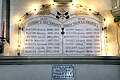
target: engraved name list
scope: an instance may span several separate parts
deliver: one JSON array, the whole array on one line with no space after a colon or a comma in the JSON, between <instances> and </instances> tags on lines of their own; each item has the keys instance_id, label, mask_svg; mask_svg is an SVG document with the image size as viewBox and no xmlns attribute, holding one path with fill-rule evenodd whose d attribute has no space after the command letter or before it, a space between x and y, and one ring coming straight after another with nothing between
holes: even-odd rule
<instances>
[{"instance_id":1,"label":"engraved name list","mask_svg":"<svg viewBox=\"0 0 120 80\"><path fill-rule=\"evenodd\" d=\"M100 36L101 32L100 29L100 25L99 21L96 20L92 18L88 17L82 17L69 19L69 20L65 22L61 22L50 17L39 17L34 19L32 19L26 22L26 25L22 28L24 28L24 31L21 33L24 34L24 40L21 42L25 45L24 46L21 50L22 55L58 55L67 55L71 56L89 54L100 54L101 52L101 43Z\"/></svg>"}]
</instances>

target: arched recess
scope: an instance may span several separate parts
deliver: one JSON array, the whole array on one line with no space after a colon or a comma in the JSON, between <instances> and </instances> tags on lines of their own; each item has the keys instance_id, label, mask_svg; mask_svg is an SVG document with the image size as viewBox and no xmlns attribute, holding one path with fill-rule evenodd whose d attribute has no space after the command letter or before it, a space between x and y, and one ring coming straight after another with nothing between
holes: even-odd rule
<instances>
[{"instance_id":1,"label":"arched recess","mask_svg":"<svg viewBox=\"0 0 120 80\"><path fill-rule=\"evenodd\" d=\"M105 44L106 40L104 38L101 37L105 35L105 32L101 32L105 30L106 30L106 26L103 23L104 20L105 22L105 18L104 17L100 15L100 13L81 5L63 5L61 4L54 7L54 5L48 4L44 4L30 11L25 13L25 14L18 22L18 36L19 34L18 43L18 47L17 52L18 55L27 56L68 56L95 55L101 55L106 52L105 48Z\"/></svg>"}]
</instances>

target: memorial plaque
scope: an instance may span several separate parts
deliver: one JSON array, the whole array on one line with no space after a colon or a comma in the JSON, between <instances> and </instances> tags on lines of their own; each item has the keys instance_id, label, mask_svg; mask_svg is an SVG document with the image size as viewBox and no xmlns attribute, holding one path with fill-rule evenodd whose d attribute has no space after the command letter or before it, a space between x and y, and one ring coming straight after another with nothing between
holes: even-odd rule
<instances>
[{"instance_id":1,"label":"memorial plaque","mask_svg":"<svg viewBox=\"0 0 120 80\"><path fill-rule=\"evenodd\" d=\"M57 11L56 17L54 16L55 14L51 12L50 11L51 10L46 10L47 12L49 11L49 15L43 16L40 11L39 14L40 15L35 15L26 19L25 24L26 25L21 26L23 29L23 31L21 32L23 39L21 42L21 44L25 45L22 48L20 53L24 56L71 56L90 55L96 55L101 54L101 27L99 19L94 16L88 15L88 13L84 12L84 17L83 15L77 16L69 16L69 15L74 13L70 12L72 13L66 11L63 8L59 10L61 11ZM79 12L75 12L74 14L78 13ZM82 12L83 14L83 11ZM81 12L80 13L81 15ZM50 15L51 14L53 15Z\"/></svg>"},{"instance_id":2,"label":"memorial plaque","mask_svg":"<svg viewBox=\"0 0 120 80\"><path fill-rule=\"evenodd\" d=\"M57 65L53 65L52 68L52 80L75 80L75 65L71 64L55 64Z\"/></svg>"},{"instance_id":3,"label":"memorial plaque","mask_svg":"<svg viewBox=\"0 0 120 80\"><path fill-rule=\"evenodd\" d=\"M101 50L100 37L100 26L99 22L91 18L87 17L72 18L72 19L64 23L64 24L51 18L42 17L38 17L36 20L36 18L28 21L27 23L26 21L26 27L25 25L24 30L22 34L24 34L24 40L22 41L24 45L24 46L21 52L25 55L70 55L68 56L72 55L74 56L82 54L100 54Z\"/></svg>"},{"instance_id":4,"label":"memorial plaque","mask_svg":"<svg viewBox=\"0 0 120 80\"><path fill-rule=\"evenodd\" d=\"M100 53L101 46L100 41L100 26L98 22L90 18L84 17L80 18L78 18L78 22L76 19L72 19L76 22L72 22L72 23L68 21L69 24L65 24L64 27L66 27L65 31L64 40L64 52L65 54L69 54L73 55L72 54L76 55L77 54L93 54Z\"/></svg>"},{"instance_id":5,"label":"memorial plaque","mask_svg":"<svg viewBox=\"0 0 120 80\"><path fill-rule=\"evenodd\" d=\"M50 22L50 18L40 17L36 20L33 20L35 19L28 21L28 22L26 26L24 28L24 33L23 31L24 37L24 42L23 40L24 47L22 51L22 53L24 53L26 55L45 55L49 54L47 55L57 54L55 55L62 53L62 44L61 46L62 40L61 29L61 25L57 23L55 23L51 21Z\"/></svg>"}]
</instances>

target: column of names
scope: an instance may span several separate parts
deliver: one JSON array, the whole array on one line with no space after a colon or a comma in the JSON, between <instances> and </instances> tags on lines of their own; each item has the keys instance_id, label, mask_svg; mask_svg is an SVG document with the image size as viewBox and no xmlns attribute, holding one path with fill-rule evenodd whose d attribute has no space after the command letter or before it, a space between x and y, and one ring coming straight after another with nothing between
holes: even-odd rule
<instances>
[{"instance_id":1,"label":"column of names","mask_svg":"<svg viewBox=\"0 0 120 80\"><path fill-rule=\"evenodd\" d=\"M55 54L60 54L62 49L61 48L61 35L60 35L61 33L59 28L54 27L50 26L46 27L46 25L43 26L43 25L39 26L31 27L26 27L25 30L25 40L24 45L25 43L24 50L24 54L31 54L35 55L39 54L37 55L42 54L52 54L57 53Z\"/></svg>"}]
</instances>

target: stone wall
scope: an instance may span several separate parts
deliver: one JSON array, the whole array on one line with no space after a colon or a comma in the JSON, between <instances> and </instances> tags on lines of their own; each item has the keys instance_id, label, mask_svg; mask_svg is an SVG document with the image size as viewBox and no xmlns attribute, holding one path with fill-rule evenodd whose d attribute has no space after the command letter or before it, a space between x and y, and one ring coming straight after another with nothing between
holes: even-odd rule
<instances>
[{"instance_id":1,"label":"stone wall","mask_svg":"<svg viewBox=\"0 0 120 80\"><path fill-rule=\"evenodd\" d=\"M117 32L117 36L118 50L118 55L120 55L120 22L119 18L120 14L120 0L112 0L112 8L111 12L114 17L114 22L115 20L117 25L118 23Z\"/></svg>"},{"instance_id":2,"label":"stone wall","mask_svg":"<svg viewBox=\"0 0 120 80\"><path fill-rule=\"evenodd\" d=\"M120 24L119 22L118 33L118 50L119 48L118 53L120 57Z\"/></svg>"}]
</instances>

